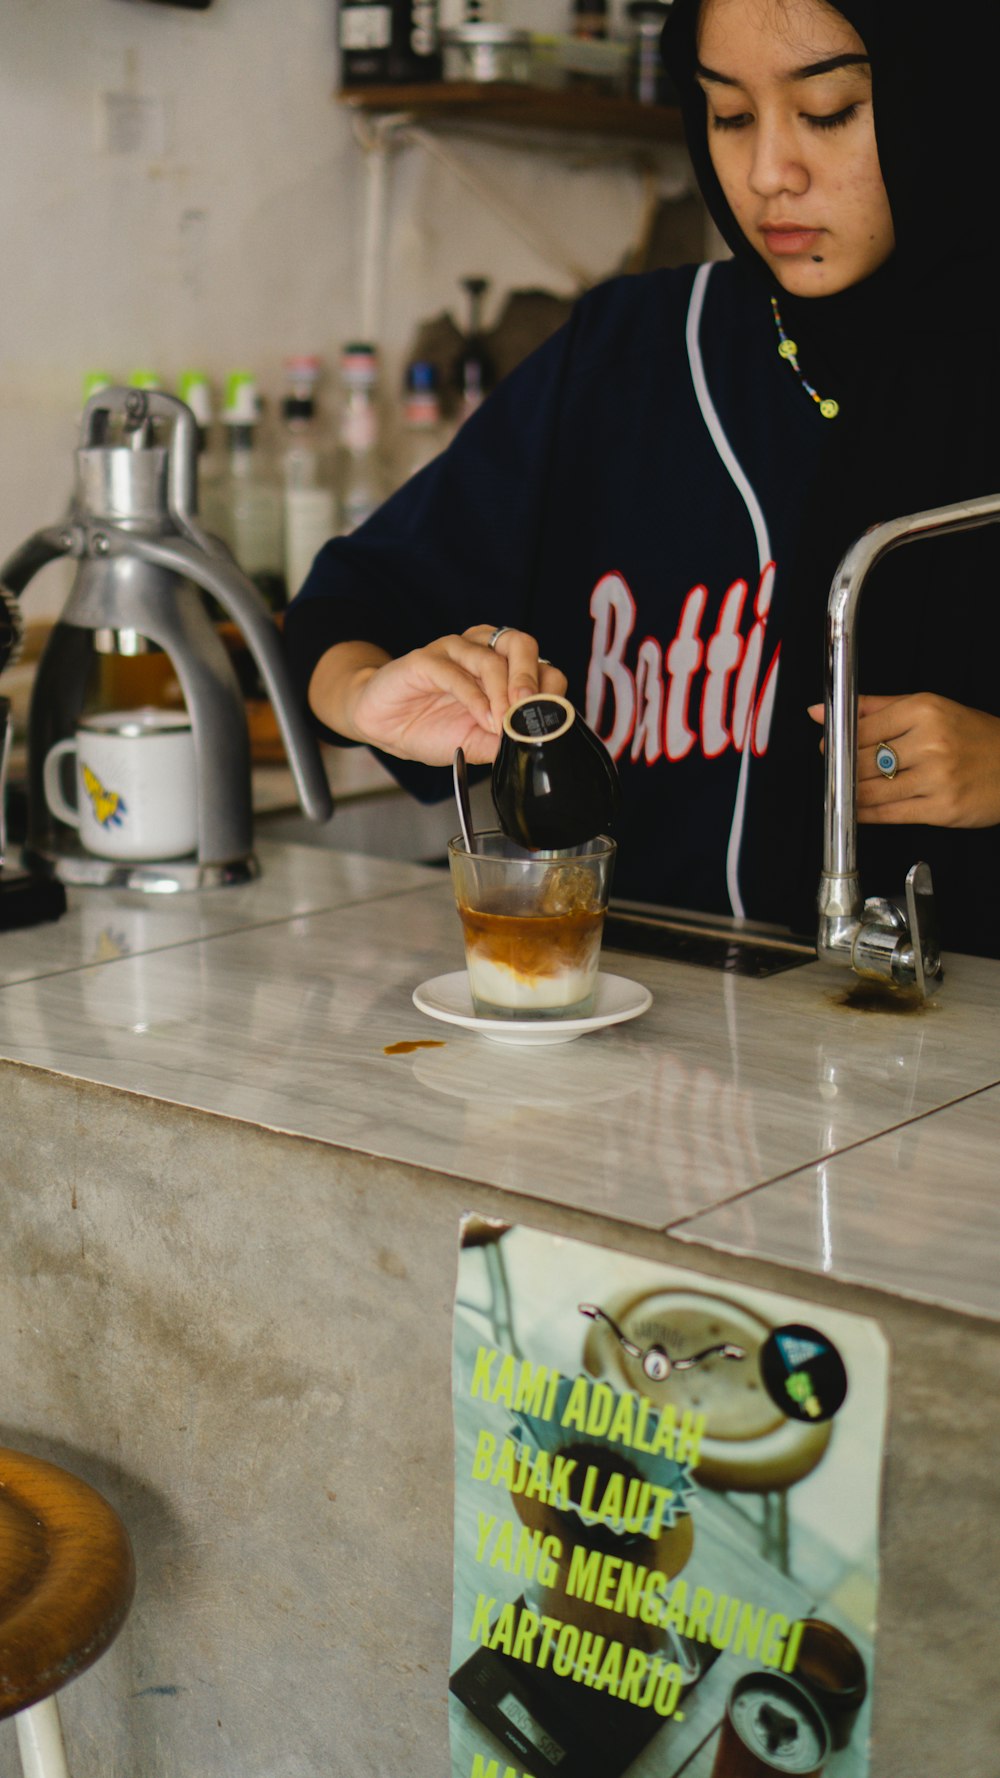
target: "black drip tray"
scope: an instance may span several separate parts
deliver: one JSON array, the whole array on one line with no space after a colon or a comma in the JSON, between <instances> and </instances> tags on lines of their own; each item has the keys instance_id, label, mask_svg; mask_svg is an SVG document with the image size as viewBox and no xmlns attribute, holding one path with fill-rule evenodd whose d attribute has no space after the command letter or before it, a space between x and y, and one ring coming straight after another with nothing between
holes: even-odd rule
<instances>
[{"instance_id":1,"label":"black drip tray","mask_svg":"<svg viewBox=\"0 0 1000 1778\"><path fill-rule=\"evenodd\" d=\"M23 870L6 867L0 862L0 931L28 928L40 923L54 921L66 911L67 903L65 889L60 882L29 874Z\"/></svg>"},{"instance_id":2,"label":"black drip tray","mask_svg":"<svg viewBox=\"0 0 1000 1778\"><path fill-rule=\"evenodd\" d=\"M710 923L694 917L663 910L612 903L605 921L603 948L676 961L759 979L816 961L816 949L810 941L780 931L740 926L733 922Z\"/></svg>"}]
</instances>

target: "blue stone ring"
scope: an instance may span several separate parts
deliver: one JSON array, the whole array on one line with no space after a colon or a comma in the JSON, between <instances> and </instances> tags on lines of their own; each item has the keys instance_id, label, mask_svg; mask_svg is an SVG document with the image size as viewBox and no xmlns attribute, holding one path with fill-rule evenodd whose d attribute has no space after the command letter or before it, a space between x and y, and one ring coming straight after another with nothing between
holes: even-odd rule
<instances>
[{"instance_id":1,"label":"blue stone ring","mask_svg":"<svg viewBox=\"0 0 1000 1778\"><path fill-rule=\"evenodd\" d=\"M893 779L896 775L899 768L898 756L894 748L886 742L879 742L876 748L875 760L878 771L888 779Z\"/></svg>"}]
</instances>

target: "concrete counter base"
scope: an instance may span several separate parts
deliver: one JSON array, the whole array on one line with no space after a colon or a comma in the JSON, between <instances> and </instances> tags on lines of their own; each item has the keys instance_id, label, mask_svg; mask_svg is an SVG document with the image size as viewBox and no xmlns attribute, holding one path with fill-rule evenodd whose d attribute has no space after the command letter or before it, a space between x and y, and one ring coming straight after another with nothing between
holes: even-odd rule
<instances>
[{"instance_id":1,"label":"concrete counter base","mask_svg":"<svg viewBox=\"0 0 1000 1778\"><path fill-rule=\"evenodd\" d=\"M451 1325L459 1220L466 1210L502 1217L719 1277L777 1289L876 1318L893 1347L871 1778L995 1778L1000 1765L1000 1700L992 1632L1000 1487L990 1449L1000 1384L1000 1326L985 1320L704 1247L479 1184L7 1062L0 1069L2 1441L64 1464L98 1487L122 1514L134 1541L139 1583L132 1614L113 1650L61 1697L74 1778L186 1778L195 1773L231 1778L442 1777L448 1772L447 1692L452 1556ZM0 1774L17 1770L12 1729L0 1740Z\"/></svg>"}]
</instances>

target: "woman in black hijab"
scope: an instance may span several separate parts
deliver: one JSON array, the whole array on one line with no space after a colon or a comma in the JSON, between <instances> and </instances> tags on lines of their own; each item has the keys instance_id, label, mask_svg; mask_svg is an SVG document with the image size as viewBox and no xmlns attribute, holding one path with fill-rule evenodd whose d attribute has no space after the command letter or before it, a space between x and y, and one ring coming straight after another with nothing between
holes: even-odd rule
<instances>
[{"instance_id":1,"label":"woman in black hijab","mask_svg":"<svg viewBox=\"0 0 1000 1778\"><path fill-rule=\"evenodd\" d=\"M623 691L601 733L627 766L618 893L814 928L824 793L815 708L822 698L826 598L838 561L870 524L1000 489L993 170L991 122L973 90L971 67L995 67L996 9L980 0L952 0L945 30L928 0L676 0L664 40L700 185L735 260L704 275L693 268L616 281L578 303L573 323L503 384L412 495L405 490L360 535L328 546L285 623L294 665L327 734L367 742L400 759L444 763L459 743L476 762L492 759L504 709L521 691L565 689L605 717L608 685ZM1000 529L907 545L873 572L862 605L859 803L864 890L898 894L913 862L931 862L948 948L1000 955L995 886L1000 860ZM892 779L875 765L883 740L899 757ZM607 661L627 630L631 654ZM713 429L726 396L730 431ZM727 904L720 896L720 854L727 867ZM749 513L759 548L748 554Z\"/></svg>"},{"instance_id":2,"label":"woman in black hijab","mask_svg":"<svg viewBox=\"0 0 1000 1778\"><path fill-rule=\"evenodd\" d=\"M664 57L680 94L690 152L704 197L744 280L744 301L769 326L775 303L801 375L839 410L828 422L817 410L823 450L784 587L784 681L807 688L803 701L778 700L771 750L752 781L751 820L772 833L766 852L798 886L793 922L805 927L815 889L821 783L805 704L822 696L823 616L834 571L852 541L879 521L1000 490L998 307L1000 256L993 219L999 163L992 109L973 90L973 68L995 66L1000 34L996 9L966 0L944 13L928 0L676 0L664 36ZM858 729L862 883L892 893L918 856L929 857L951 947L1000 955L995 889L1000 853L1000 529L911 544L883 561L867 583L861 617L861 709ZM879 208L869 195L873 252L838 263L836 234L795 237L788 224L822 220L823 198L799 172L797 148L780 134L797 129L824 149L872 132L891 222L891 245L878 237ZM787 44L786 65L813 69L829 55L864 58L777 91L759 50L761 24ZM889 741L899 762L892 779L878 771L875 751ZM796 832L795 808L815 812Z\"/></svg>"}]
</instances>

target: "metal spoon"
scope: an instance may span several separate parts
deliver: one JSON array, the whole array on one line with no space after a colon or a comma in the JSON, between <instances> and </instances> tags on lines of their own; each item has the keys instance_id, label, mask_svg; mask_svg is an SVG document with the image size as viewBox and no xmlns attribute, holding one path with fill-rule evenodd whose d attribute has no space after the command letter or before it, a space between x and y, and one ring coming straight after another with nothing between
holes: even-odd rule
<instances>
[{"instance_id":1,"label":"metal spoon","mask_svg":"<svg viewBox=\"0 0 1000 1778\"><path fill-rule=\"evenodd\" d=\"M455 752L453 762L453 775L454 791L458 809L462 835L467 852L471 854L475 852L475 837L469 792L466 759L462 748L458 747Z\"/></svg>"}]
</instances>

